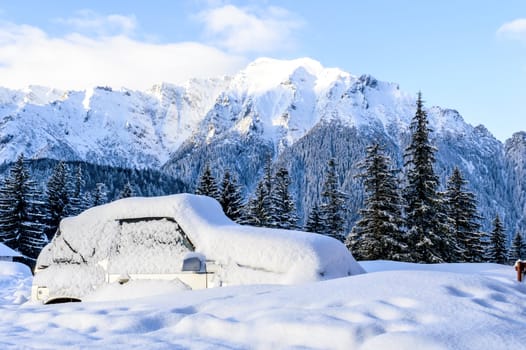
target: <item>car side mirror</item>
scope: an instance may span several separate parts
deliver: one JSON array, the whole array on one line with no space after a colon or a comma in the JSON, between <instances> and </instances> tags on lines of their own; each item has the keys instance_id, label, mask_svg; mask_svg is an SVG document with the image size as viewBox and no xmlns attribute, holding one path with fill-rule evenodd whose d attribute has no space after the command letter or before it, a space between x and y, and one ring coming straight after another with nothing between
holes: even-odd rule
<instances>
[{"instance_id":1,"label":"car side mirror","mask_svg":"<svg viewBox=\"0 0 526 350\"><path fill-rule=\"evenodd\" d=\"M204 266L202 265L204 264L201 258L197 256L192 256L188 257L183 260L182 269L183 272L198 272L202 271Z\"/></svg>"}]
</instances>

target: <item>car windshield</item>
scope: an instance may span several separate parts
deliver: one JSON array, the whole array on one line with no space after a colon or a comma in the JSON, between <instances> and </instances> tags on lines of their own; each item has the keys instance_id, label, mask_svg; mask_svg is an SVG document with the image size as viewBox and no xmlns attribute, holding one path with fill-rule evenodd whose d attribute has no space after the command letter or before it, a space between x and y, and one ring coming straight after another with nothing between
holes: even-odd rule
<instances>
[{"instance_id":1,"label":"car windshield","mask_svg":"<svg viewBox=\"0 0 526 350\"><path fill-rule=\"evenodd\" d=\"M129 273L163 273L176 272L181 270L183 260L186 254L193 251L194 247L178 224L173 219L165 218L143 218L145 219L120 220L120 229L112 247L109 259L108 272L122 274Z\"/></svg>"}]
</instances>

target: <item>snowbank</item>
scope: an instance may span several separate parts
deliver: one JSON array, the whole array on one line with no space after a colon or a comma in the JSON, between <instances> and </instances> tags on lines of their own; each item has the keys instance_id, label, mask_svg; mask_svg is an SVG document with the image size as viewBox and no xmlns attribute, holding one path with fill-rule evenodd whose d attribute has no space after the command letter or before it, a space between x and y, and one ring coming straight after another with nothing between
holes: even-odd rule
<instances>
[{"instance_id":1,"label":"snowbank","mask_svg":"<svg viewBox=\"0 0 526 350\"><path fill-rule=\"evenodd\" d=\"M219 266L215 277L217 285L264 283L288 284L342 277L364 272L343 244L326 236L304 232L259 228L235 224L224 215L218 202L208 197L184 194L147 198L128 198L90 209L76 217L64 219L60 225L60 231L38 257L37 267L48 267L35 276L35 285L53 286L61 290L61 294L74 293L80 297L96 289L103 283L105 271L109 269L116 273L169 273L179 269L185 254L193 249ZM159 218L153 221L141 222L143 218ZM76 272L77 276L73 278L66 277ZM187 238L191 244L184 243Z\"/></svg>"},{"instance_id":2,"label":"snowbank","mask_svg":"<svg viewBox=\"0 0 526 350\"><path fill-rule=\"evenodd\" d=\"M0 276L31 276L31 272L29 268L25 265L21 263L0 261Z\"/></svg>"},{"instance_id":3,"label":"snowbank","mask_svg":"<svg viewBox=\"0 0 526 350\"><path fill-rule=\"evenodd\" d=\"M2 243L0 243L0 257L21 257L22 255Z\"/></svg>"},{"instance_id":4,"label":"snowbank","mask_svg":"<svg viewBox=\"0 0 526 350\"><path fill-rule=\"evenodd\" d=\"M181 282L177 280L164 281L158 280L138 280L134 281L131 281L123 285L116 283L108 284L104 285L85 297L83 301L88 302L117 301L156 297L162 295L174 295L174 293L188 290L189 288Z\"/></svg>"},{"instance_id":5,"label":"snowbank","mask_svg":"<svg viewBox=\"0 0 526 350\"><path fill-rule=\"evenodd\" d=\"M187 291L175 282L133 281L124 285L106 285L100 288L86 302L43 306L35 304L13 305L0 305L0 349L69 349L73 348L102 349L299 349L395 349L399 350L472 349L484 350L526 349L526 307L524 303L526 284L516 282L514 267L492 264L404 264L385 261L363 262L364 269L374 272L344 278L294 285L250 285ZM6 299L13 290L0 289L0 300ZM13 275L9 285L16 286L21 282ZM145 297L153 289L162 295Z\"/></svg>"},{"instance_id":6,"label":"snowbank","mask_svg":"<svg viewBox=\"0 0 526 350\"><path fill-rule=\"evenodd\" d=\"M29 289L32 279L32 275L30 269L25 265L20 263L0 261L0 306L6 304L20 304L28 300L30 293Z\"/></svg>"}]
</instances>

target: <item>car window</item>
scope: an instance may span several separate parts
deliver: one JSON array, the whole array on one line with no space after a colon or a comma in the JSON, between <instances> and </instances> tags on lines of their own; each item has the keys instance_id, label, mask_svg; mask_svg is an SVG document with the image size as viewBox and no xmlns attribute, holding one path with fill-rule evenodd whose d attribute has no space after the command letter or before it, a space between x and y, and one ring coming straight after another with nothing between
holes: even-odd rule
<instances>
[{"instance_id":1,"label":"car window","mask_svg":"<svg viewBox=\"0 0 526 350\"><path fill-rule=\"evenodd\" d=\"M143 219L120 220L120 229L112 247L109 259L109 266L108 268L110 273L164 273L180 271L182 266L182 262L186 254L194 250L194 246L180 227L173 219L165 218L147 218Z\"/></svg>"}]
</instances>

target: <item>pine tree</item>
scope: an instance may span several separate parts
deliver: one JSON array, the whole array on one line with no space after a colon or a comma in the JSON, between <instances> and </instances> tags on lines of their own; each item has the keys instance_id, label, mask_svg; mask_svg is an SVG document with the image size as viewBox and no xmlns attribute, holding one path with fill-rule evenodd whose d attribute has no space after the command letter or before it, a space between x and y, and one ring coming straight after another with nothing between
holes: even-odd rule
<instances>
[{"instance_id":1,"label":"pine tree","mask_svg":"<svg viewBox=\"0 0 526 350\"><path fill-rule=\"evenodd\" d=\"M108 199L107 198L107 192L106 185L103 183L97 183L95 188L92 192L91 197L91 205L92 207L101 205L107 203Z\"/></svg>"},{"instance_id":2,"label":"pine tree","mask_svg":"<svg viewBox=\"0 0 526 350\"><path fill-rule=\"evenodd\" d=\"M258 183L253 197L248 201L245 211L245 216L243 223L256 226L271 227L275 222L275 210L271 199L272 185L271 157L269 156L265 164L263 177L261 179Z\"/></svg>"},{"instance_id":3,"label":"pine tree","mask_svg":"<svg viewBox=\"0 0 526 350\"><path fill-rule=\"evenodd\" d=\"M297 225L298 219L294 202L289 192L289 187L291 183L288 171L282 167L276 173L274 179L274 183L272 187L271 197L273 212L274 210L274 218L273 227L287 229L296 229Z\"/></svg>"},{"instance_id":4,"label":"pine tree","mask_svg":"<svg viewBox=\"0 0 526 350\"><path fill-rule=\"evenodd\" d=\"M219 200L219 192L216 181L211 172L210 168L209 163L206 163L205 168L201 176L195 193L199 195L203 195L211 197L215 199Z\"/></svg>"},{"instance_id":5,"label":"pine tree","mask_svg":"<svg viewBox=\"0 0 526 350\"><path fill-rule=\"evenodd\" d=\"M490 235L489 246L487 250L487 258L489 262L501 264L505 264L507 259L506 241L505 230L498 214L493 221L493 229Z\"/></svg>"},{"instance_id":6,"label":"pine tree","mask_svg":"<svg viewBox=\"0 0 526 350\"><path fill-rule=\"evenodd\" d=\"M24 197L17 195L14 191L21 186L17 183L20 175L17 168L18 162L10 169L10 173L9 177L5 179L0 189L0 242L17 251L19 250L19 234L18 230L19 226L18 218L16 212L16 208L19 207L25 208L25 201L20 204L16 202L24 200Z\"/></svg>"},{"instance_id":7,"label":"pine tree","mask_svg":"<svg viewBox=\"0 0 526 350\"><path fill-rule=\"evenodd\" d=\"M363 179L366 195L364 203L365 208L360 211L361 217L358 221L348 237L346 244L356 258L362 260L375 260L379 259L398 260L407 260L407 245L404 241L401 198L399 192L396 176L396 171L392 169L391 161L378 144L367 147L366 159L359 165L362 171L359 176Z\"/></svg>"},{"instance_id":8,"label":"pine tree","mask_svg":"<svg viewBox=\"0 0 526 350\"><path fill-rule=\"evenodd\" d=\"M345 221L344 215L345 209L345 196L339 189L338 181L336 171L336 163L334 159L330 159L328 162L328 168L325 177L325 181L323 187L323 191L321 195L322 202L320 210L324 229L322 233L324 234L342 241L344 240L343 233L345 229L344 225Z\"/></svg>"},{"instance_id":9,"label":"pine tree","mask_svg":"<svg viewBox=\"0 0 526 350\"><path fill-rule=\"evenodd\" d=\"M438 203L436 218L439 225L439 232L441 233L440 237L443 239L440 241L444 243L443 250L443 262L456 262L459 258L458 254L461 250L458 245L455 233L454 225L454 221L447 215L448 209L445 192L437 192Z\"/></svg>"},{"instance_id":10,"label":"pine tree","mask_svg":"<svg viewBox=\"0 0 526 350\"><path fill-rule=\"evenodd\" d=\"M245 209L245 216L242 222L245 224L262 227L264 226L268 226L270 221L270 213L269 196L266 191L266 187L263 181L261 181L257 184L255 192L253 196L248 202Z\"/></svg>"},{"instance_id":11,"label":"pine tree","mask_svg":"<svg viewBox=\"0 0 526 350\"><path fill-rule=\"evenodd\" d=\"M85 204L83 200L83 195L82 190L85 184L83 176L82 169L80 165L78 165L75 172L74 176L73 185L71 189L69 200L66 206L66 211L65 209L66 216L72 216L80 214L85 208Z\"/></svg>"},{"instance_id":12,"label":"pine tree","mask_svg":"<svg viewBox=\"0 0 526 350\"><path fill-rule=\"evenodd\" d=\"M467 182L463 177L459 169L456 166L452 174L448 180L447 187L445 194L447 216L452 220L452 227L453 237L457 248L455 260L461 262L479 262L483 260L483 255L484 251L479 231L480 227L479 221L480 217L477 212L477 205L474 193L463 190Z\"/></svg>"},{"instance_id":13,"label":"pine tree","mask_svg":"<svg viewBox=\"0 0 526 350\"><path fill-rule=\"evenodd\" d=\"M134 192L132 187L129 181L124 185L124 186L118 197L120 199L124 198L128 198L134 196Z\"/></svg>"},{"instance_id":14,"label":"pine tree","mask_svg":"<svg viewBox=\"0 0 526 350\"><path fill-rule=\"evenodd\" d=\"M9 174L4 180L3 185L0 189L0 241L8 246L24 255L25 261L28 265L32 266L38 254L47 241L44 234L40 216L37 210L37 203L35 197L37 193L36 184L30 179L29 174L26 168L23 155L20 155L11 168Z\"/></svg>"},{"instance_id":15,"label":"pine tree","mask_svg":"<svg viewBox=\"0 0 526 350\"><path fill-rule=\"evenodd\" d=\"M304 230L307 232L317 233L321 233L324 231L324 227L319 206L318 206L316 202L315 204L309 213L306 222L304 226Z\"/></svg>"},{"instance_id":16,"label":"pine tree","mask_svg":"<svg viewBox=\"0 0 526 350\"><path fill-rule=\"evenodd\" d=\"M513 239L510 251L510 259L513 263L517 260L521 260L526 259L526 243L522 234L518 231L517 231Z\"/></svg>"},{"instance_id":17,"label":"pine tree","mask_svg":"<svg viewBox=\"0 0 526 350\"><path fill-rule=\"evenodd\" d=\"M219 201L225 214L232 220L236 222L241 222L243 215L243 199L240 188L237 184L237 180L233 177L231 175L229 170L226 170L224 174L222 183L221 184L221 189Z\"/></svg>"},{"instance_id":18,"label":"pine tree","mask_svg":"<svg viewBox=\"0 0 526 350\"><path fill-rule=\"evenodd\" d=\"M262 185L264 189L263 194L262 202L266 216L265 222L263 226L270 227L275 227L277 220L277 209L275 208L275 204L272 199L273 185L272 160L272 158L269 154L265 163L264 169L264 174L262 180Z\"/></svg>"},{"instance_id":19,"label":"pine tree","mask_svg":"<svg viewBox=\"0 0 526 350\"><path fill-rule=\"evenodd\" d=\"M412 132L410 144L406 149L404 156L406 160L407 185L404 192L406 203L406 225L408 232L408 243L412 262L436 263L448 261L452 253L448 240L449 230L447 218L444 212L444 206L437 191L439 183L438 178L435 174L433 167L435 161L434 154L436 150L430 143L429 136L431 130L428 126L427 115L423 108L423 101L419 92L417 100L417 110L410 126Z\"/></svg>"},{"instance_id":20,"label":"pine tree","mask_svg":"<svg viewBox=\"0 0 526 350\"><path fill-rule=\"evenodd\" d=\"M33 269L37 258L40 252L48 242L47 236L45 234L45 214L46 210L44 201L38 193L37 184L31 180L27 182L28 194L28 212L27 221L23 224L24 228L23 232L20 236L20 253L25 257L24 262Z\"/></svg>"},{"instance_id":21,"label":"pine tree","mask_svg":"<svg viewBox=\"0 0 526 350\"><path fill-rule=\"evenodd\" d=\"M46 235L49 241L52 239L57 229L62 218L66 217L66 212L69 201L68 177L66 165L62 160L55 167L47 185L45 206L46 208Z\"/></svg>"}]
</instances>

